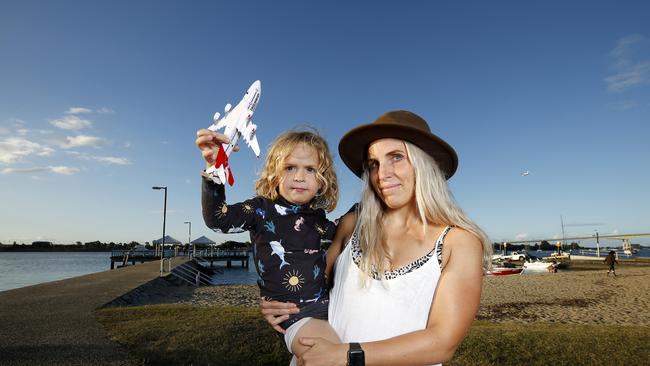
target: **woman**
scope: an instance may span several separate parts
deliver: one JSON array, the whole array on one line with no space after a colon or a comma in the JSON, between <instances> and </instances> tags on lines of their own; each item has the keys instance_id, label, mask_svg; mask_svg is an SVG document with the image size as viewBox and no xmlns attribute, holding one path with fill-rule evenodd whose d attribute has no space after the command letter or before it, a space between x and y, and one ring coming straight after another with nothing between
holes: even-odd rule
<instances>
[{"instance_id":1,"label":"woman","mask_svg":"<svg viewBox=\"0 0 650 366\"><path fill-rule=\"evenodd\" d=\"M448 190L446 180L456 172L457 155L446 142L431 133L428 124L416 114L404 110L385 113L372 123L354 128L343 137L339 145L339 152L346 165L364 181L360 209L342 219L330 250L337 251L344 247L335 264L334 287L330 295L329 320L343 343L334 344L321 338L301 338L302 344L312 347L298 360L305 365L422 365L439 363L450 359L471 325L479 306L483 274L490 262L491 246L485 234L459 208ZM262 302L262 313L274 327L298 309L292 303Z\"/></svg>"}]
</instances>

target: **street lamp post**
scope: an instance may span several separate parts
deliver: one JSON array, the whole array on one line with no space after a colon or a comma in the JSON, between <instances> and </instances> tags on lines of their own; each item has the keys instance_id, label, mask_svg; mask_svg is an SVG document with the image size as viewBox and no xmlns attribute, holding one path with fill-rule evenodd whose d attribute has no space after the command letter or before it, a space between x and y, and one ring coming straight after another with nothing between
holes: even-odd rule
<instances>
[{"instance_id":1,"label":"street lamp post","mask_svg":"<svg viewBox=\"0 0 650 366\"><path fill-rule=\"evenodd\" d=\"M597 257L600 257L599 239L599 235L597 230L595 230L596 234L597 253Z\"/></svg>"},{"instance_id":2,"label":"street lamp post","mask_svg":"<svg viewBox=\"0 0 650 366\"><path fill-rule=\"evenodd\" d=\"M162 277L163 273L164 250L165 248L165 233L166 217L166 213L167 191L167 187L165 186L156 186L152 187L152 189L157 190L164 190L164 201L163 222L162 247L160 261L160 274Z\"/></svg>"},{"instance_id":3,"label":"street lamp post","mask_svg":"<svg viewBox=\"0 0 650 366\"><path fill-rule=\"evenodd\" d=\"M188 239L188 252L192 246L191 241L191 221L186 221L185 224L189 224Z\"/></svg>"}]
</instances>

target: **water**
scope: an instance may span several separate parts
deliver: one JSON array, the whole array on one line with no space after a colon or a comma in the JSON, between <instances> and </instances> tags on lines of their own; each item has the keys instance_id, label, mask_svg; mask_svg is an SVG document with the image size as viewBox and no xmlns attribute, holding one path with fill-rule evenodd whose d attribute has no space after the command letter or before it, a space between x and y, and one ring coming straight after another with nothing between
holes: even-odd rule
<instances>
[{"instance_id":1,"label":"water","mask_svg":"<svg viewBox=\"0 0 650 366\"><path fill-rule=\"evenodd\" d=\"M0 252L0 291L53 281L104 271L110 269L110 252Z\"/></svg>"},{"instance_id":2,"label":"water","mask_svg":"<svg viewBox=\"0 0 650 366\"><path fill-rule=\"evenodd\" d=\"M0 291L4 291L27 286L110 270L110 252L0 252ZM256 284L257 274L251 258L249 269L241 268L238 262L234 262L231 269L225 268L225 262L221 262L216 268L223 269L223 273L214 276L213 281L218 284Z\"/></svg>"},{"instance_id":3,"label":"water","mask_svg":"<svg viewBox=\"0 0 650 366\"><path fill-rule=\"evenodd\" d=\"M232 261L231 269L226 267L226 262L223 261L219 262L214 262L214 264L211 268L223 271L211 277L212 282L219 285L230 284L256 284L258 277L254 264L252 253L249 253L249 268L241 268L241 261ZM209 262L204 262L203 265L210 266Z\"/></svg>"}]
</instances>

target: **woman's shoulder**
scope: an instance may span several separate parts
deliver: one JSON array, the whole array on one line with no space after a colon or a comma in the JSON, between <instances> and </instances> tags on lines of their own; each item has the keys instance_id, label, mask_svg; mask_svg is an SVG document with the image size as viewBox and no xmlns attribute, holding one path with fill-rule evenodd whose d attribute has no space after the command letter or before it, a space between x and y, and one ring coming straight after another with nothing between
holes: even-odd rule
<instances>
[{"instance_id":1,"label":"woman's shoulder","mask_svg":"<svg viewBox=\"0 0 650 366\"><path fill-rule=\"evenodd\" d=\"M357 215L355 211L348 211L345 215L339 218L335 237L335 241L339 242L343 248L350 239L353 233L354 229L356 225Z\"/></svg>"},{"instance_id":2,"label":"woman's shoulder","mask_svg":"<svg viewBox=\"0 0 650 366\"><path fill-rule=\"evenodd\" d=\"M457 256L453 253L457 253L464 257L470 257L475 256L479 258L482 257L483 248L481 240L474 234L464 229L457 227L452 227L444 238L443 253L443 262L447 262L452 255Z\"/></svg>"}]
</instances>

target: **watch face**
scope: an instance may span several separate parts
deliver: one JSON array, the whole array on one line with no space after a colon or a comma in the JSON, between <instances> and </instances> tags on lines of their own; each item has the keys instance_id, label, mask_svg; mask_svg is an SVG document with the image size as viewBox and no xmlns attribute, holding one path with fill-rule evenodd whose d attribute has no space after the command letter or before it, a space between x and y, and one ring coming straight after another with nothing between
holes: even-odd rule
<instances>
[{"instance_id":1,"label":"watch face","mask_svg":"<svg viewBox=\"0 0 650 366\"><path fill-rule=\"evenodd\" d=\"M365 364L365 359L363 350L350 350L349 353L349 366L364 366Z\"/></svg>"}]
</instances>

